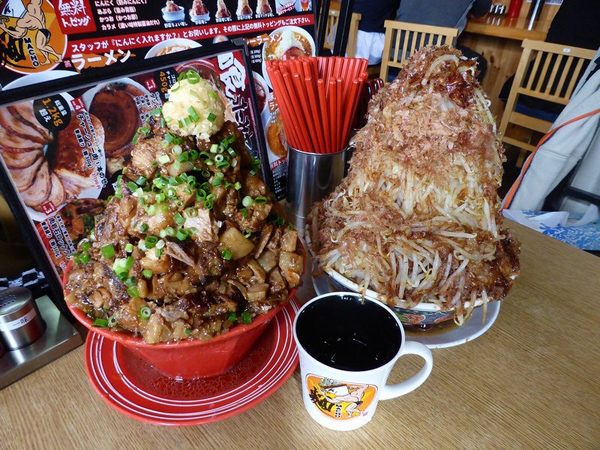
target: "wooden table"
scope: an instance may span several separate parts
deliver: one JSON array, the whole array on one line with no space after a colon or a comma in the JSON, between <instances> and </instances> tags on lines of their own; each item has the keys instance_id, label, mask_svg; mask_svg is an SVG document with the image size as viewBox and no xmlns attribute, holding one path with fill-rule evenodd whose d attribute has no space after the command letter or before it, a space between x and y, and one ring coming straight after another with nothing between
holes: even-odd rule
<instances>
[{"instance_id":1,"label":"wooden table","mask_svg":"<svg viewBox=\"0 0 600 450\"><path fill-rule=\"evenodd\" d=\"M211 424L184 428L168 428L148 425L123 416L104 403L91 387L84 370L82 347L0 392L0 448L31 449L35 448L54 449L98 448L125 449L171 448L179 450L205 448L285 449L292 448L462 448L598 448L600 444L600 276L600 259L518 225L511 225L522 243L522 271L510 296L503 304L497 321L487 333L468 344L453 348L434 350L434 369L429 379L416 391L398 399L381 402L373 421L357 431L345 433L331 432L312 422L301 402L299 370L273 395L252 409L232 418ZM418 357L406 356L394 369L389 382L398 382L416 372L421 365Z\"/></svg>"}]
</instances>

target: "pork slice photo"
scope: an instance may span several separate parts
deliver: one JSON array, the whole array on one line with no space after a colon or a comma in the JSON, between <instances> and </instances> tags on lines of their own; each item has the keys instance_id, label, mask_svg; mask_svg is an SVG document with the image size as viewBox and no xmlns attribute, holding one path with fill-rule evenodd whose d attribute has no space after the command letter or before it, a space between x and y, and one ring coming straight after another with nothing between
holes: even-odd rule
<instances>
[{"instance_id":1,"label":"pork slice photo","mask_svg":"<svg viewBox=\"0 0 600 450\"><path fill-rule=\"evenodd\" d=\"M43 204L50 194L51 182L48 164L45 160L41 165L35 176L33 183L25 190L21 192L21 197L26 205L32 208L36 208Z\"/></svg>"}]
</instances>

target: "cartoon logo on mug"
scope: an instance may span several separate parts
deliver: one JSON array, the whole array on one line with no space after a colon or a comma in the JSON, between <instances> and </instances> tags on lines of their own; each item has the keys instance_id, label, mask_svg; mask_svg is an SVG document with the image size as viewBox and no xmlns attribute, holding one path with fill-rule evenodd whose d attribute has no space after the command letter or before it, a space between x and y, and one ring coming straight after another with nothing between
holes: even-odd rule
<instances>
[{"instance_id":1,"label":"cartoon logo on mug","mask_svg":"<svg viewBox=\"0 0 600 450\"><path fill-rule=\"evenodd\" d=\"M314 405L325 415L336 420L348 420L355 417L366 416L368 413L367 409L375 398L377 391L377 387L369 384L363 384L339 381L328 378L323 378L312 374L308 374L306 380L309 396Z\"/></svg>"}]
</instances>

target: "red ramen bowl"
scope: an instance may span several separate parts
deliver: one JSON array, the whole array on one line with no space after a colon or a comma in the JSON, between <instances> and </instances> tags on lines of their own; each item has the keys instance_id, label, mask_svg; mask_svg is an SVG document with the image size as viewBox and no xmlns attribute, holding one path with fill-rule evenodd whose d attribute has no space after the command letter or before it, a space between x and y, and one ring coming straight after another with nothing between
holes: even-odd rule
<instances>
[{"instance_id":1,"label":"red ramen bowl","mask_svg":"<svg viewBox=\"0 0 600 450\"><path fill-rule=\"evenodd\" d=\"M91 331L135 351L145 361L166 376L173 378L191 379L215 376L226 372L241 361L264 331L269 323L284 305L282 303L267 313L254 318L251 324L235 326L225 333L214 337L207 341L193 340L153 344L146 344L142 338L123 332L112 331L104 328L93 327L91 319L82 311L74 306L67 304L70 310L77 320ZM303 274L306 269L306 256L303 247L299 240L298 252L304 256L304 265ZM66 285L67 276L73 266L71 261L64 273L63 285ZM295 295L297 288L293 288L289 291L288 300Z\"/></svg>"}]
</instances>

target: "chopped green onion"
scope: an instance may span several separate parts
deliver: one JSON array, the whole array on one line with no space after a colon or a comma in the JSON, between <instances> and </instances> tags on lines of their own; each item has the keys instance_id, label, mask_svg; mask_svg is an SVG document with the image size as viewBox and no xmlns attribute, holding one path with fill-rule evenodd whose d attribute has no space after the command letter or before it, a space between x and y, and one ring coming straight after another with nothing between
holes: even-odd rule
<instances>
[{"instance_id":1,"label":"chopped green onion","mask_svg":"<svg viewBox=\"0 0 600 450\"><path fill-rule=\"evenodd\" d=\"M143 233L144 233L148 230L149 226L145 223L142 223L141 227L140 228Z\"/></svg>"},{"instance_id":2,"label":"chopped green onion","mask_svg":"<svg viewBox=\"0 0 600 450\"><path fill-rule=\"evenodd\" d=\"M177 156L177 161L181 163L189 161L189 152L183 152Z\"/></svg>"},{"instance_id":3,"label":"chopped green onion","mask_svg":"<svg viewBox=\"0 0 600 450\"><path fill-rule=\"evenodd\" d=\"M156 247L157 249L161 249L165 247L165 241L161 239L157 242Z\"/></svg>"},{"instance_id":4,"label":"chopped green onion","mask_svg":"<svg viewBox=\"0 0 600 450\"><path fill-rule=\"evenodd\" d=\"M75 259L75 263L78 264L85 264L89 262L91 258L89 254L87 253L83 253L83 254Z\"/></svg>"},{"instance_id":5,"label":"chopped green onion","mask_svg":"<svg viewBox=\"0 0 600 450\"><path fill-rule=\"evenodd\" d=\"M109 317L107 322L107 326L113 328L111 327L115 327L118 323L118 320L116 316L117 315L112 315L114 316Z\"/></svg>"},{"instance_id":6,"label":"chopped green onion","mask_svg":"<svg viewBox=\"0 0 600 450\"><path fill-rule=\"evenodd\" d=\"M240 208L240 211L243 217L246 218L247 218L249 214L247 209L246 208L242 208L241 210Z\"/></svg>"},{"instance_id":7,"label":"chopped green onion","mask_svg":"<svg viewBox=\"0 0 600 450\"><path fill-rule=\"evenodd\" d=\"M216 100L217 98L217 94L213 91L209 91L208 95L212 98Z\"/></svg>"},{"instance_id":8,"label":"chopped green onion","mask_svg":"<svg viewBox=\"0 0 600 450\"><path fill-rule=\"evenodd\" d=\"M232 256L232 252L228 249L226 249L222 251L222 256L224 260L230 260Z\"/></svg>"},{"instance_id":9,"label":"chopped green onion","mask_svg":"<svg viewBox=\"0 0 600 450\"><path fill-rule=\"evenodd\" d=\"M170 161L170 159L168 155L163 155L165 154L158 156L157 159L160 164L168 164Z\"/></svg>"},{"instance_id":10,"label":"chopped green onion","mask_svg":"<svg viewBox=\"0 0 600 450\"><path fill-rule=\"evenodd\" d=\"M208 210L212 210L214 205L214 201L207 198L204 202L204 207Z\"/></svg>"},{"instance_id":11,"label":"chopped green onion","mask_svg":"<svg viewBox=\"0 0 600 450\"><path fill-rule=\"evenodd\" d=\"M164 139L169 143L173 142L176 138L176 136L170 132L166 133L166 134Z\"/></svg>"},{"instance_id":12,"label":"chopped green onion","mask_svg":"<svg viewBox=\"0 0 600 450\"><path fill-rule=\"evenodd\" d=\"M182 224L185 222L185 218L178 212L173 216L177 224L181 225Z\"/></svg>"},{"instance_id":13,"label":"chopped green onion","mask_svg":"<svg viewBox=\"0 0 600 450\"><path fill-rule=\"evenodd\" d=\"M190 335L192 332L191 328L186 328L185 330L185 334L188 335Z\"/></svg>"},{"instance_id":14,"label":"chopped green onion","mask_svg":"<svg viewBox=\"0 0 600 450\"><path fill-rule=\"evenodd\" d=\"M160 258L163 252L163 249L159 248L156 248L155 250L155 254L156 258Z\"/></svg>"},{"instance_id":15,"label":"chopped green onion","mask_svg":"<svg viewBox=\"0 0 600 450\"><path fill-rule=\"evenodd\" d=\"M242 234L243 234L245 238L249 238L252 234L252 232L247 229L243 229Z\"/></svg>"},{"instance_id":16,"label":"chopped green onion","mask_svg":"<svg viewBox=\"0 0 600 450\"><path fill-rule=\"evenodd\" d=\"M196 194L196 196L198 200L202 200L206 198L206 191L202 190L204 189L199 189Z\"/></svg>"},{"instance_id":17,"label":"chopped green onion","mask_svg":"<svg viewBox=\"0 0 600 450\"><path fill-rule=\"evenodd\" d=\"M174 83L171 87L171 91L173 92L177 91L180 87L180 84L181 83L178 82Z\"/></svg>"},{"instance_id":18,"label":"chopped green onion","mask_svg":"<svg viewBox=\"0 0 600 450\"><path fill-rule=\"evenodd\" d=\"M197 150L193 149L189 151L191 161L192 160L196 160L198 158L199 154L199 152Z\"/></svg>"},{"instance_id":19,"label":"chopped green onion","mask_svg":"<svg viewBox=\"0 0 600 450\"><path fill-rule=\"evenodd\" d=\"M180 145L176 145L172 147L171 151L176 155L177 155L181 154L183 150L181 146Z\"/></svg>"},{"instance_id":20,"label":"chopped green onion","mask_svg":"<svg viewBox=\"0 0 600 450\"><path fill-rule=\"evenodd\" d=\"M160 193L156 195L156 202L159 203L160 203L166 200L166 195L164 193Z\"/></svg>"},{"instance_id":21,"label":"chopped green onion","mask_svg":"<svg viewBox=\"0 0 600 450\"><path fill-rule=\"evenodd\" d=\"M193 208L187 208L185 211L186 215L189 217L197 217L198 213L197 209Z\"/></svg>"},{"instance_id":22,"label":"chopped green onion","mask_svg":"<svg viewBox=\"0 0 600 450\"><path fill-rule=\"evenodd\" d=\"M81 241L79 245L79 246L83 252L88 252L91 246L91 245L89 241Z\"/></svg>"},{"instance_id":23,"label":"chopped green onion","mask_svg":"<svg viewBox=\"0 0 600 450\"><path fill-rule=\"evenodd\" d=\"M258 204L265 204L267 202L267 198L263 196L258 196L253 200Z\"/></svg>"},{"instance_id":24,"label":"chopped green onion","mask_svg":"<svg viewBox=\"0 0 600 450\"><path fill-rule=\"evenodd\" d=\"M134 249L134 247L131 243L127 243L125 247L125 251L128 253L132 253ZM114 247L113 250L114 252Z\"/></svg>"},{"instance_id":25,"label":"chopped green onion","mask_svg":"<svg viewBox=\"0 0 600 450\"><path fill-rule=\"evenodd\" d=\"M254 205L254 200L249 196L245 196L242 201L243 206L245 207L249 207Z\"/></svg>"},{"instance_id":26,"label":"chopped green onion","mask_svg":"<svg viewBox=\"0 0 600 450\"><path fill-rule=\"evenodd\" d=\"M148 307L147 306L140 308L138 311L138 317L143 320L148 320L151 316L152 314L152 310Z\"/></svg>"},{"instance_id":27,"label":"chopped green onion","mask_svg":"<svg viewBox=\"0 0 600 450\"><path fill-rule=\"evenodd\" d=\"M156 108L150 112L151 115L156 116L160 116L162 113L162 109L159 107Z\"/></svg>"},{"instance_id":28,"label":"chopped green onion","mask_svg":"<svg viewBox=\"0 0 600 450\"><path fill-rule=\"evenodd\" d=\"M190 70L188 71L187 72L187 80L189 84L196 84L200 81L200 77L198 73L194 71Z\"/></svg>"},{"instance_id":29,"label":"chopped green onion","mask_svg":"<svg viewBox=\"0 0 600 450\"><path fill-rule=\"evenodd\" d=\"M148 269L144 269L142 272L142 275L146 278L148 279L152 278L153 274L153 272L152 271Z\"/></svg>"},{"instance_id":30,"label":"chopped green onion","mask_svg":"<svg viewBox=\"0 0 600 450\"><path fill-rule=\"evenodd\" d=\"M230 163L227 161L224 161L216 163L216 168L219 169L226 169L230 167Z\"/></svg>"},{"instance_id":31,"label":"chopped green onion","mask_svg":"<svg viewBox=\"0 0 600 450\"><path fill-rule=\"evenodd\" d=\"M216 119L216 115L211 112L207 117L207 120L211 122L214 122Z\"/></svg>"},{"instance_id":32,"label":"chopped green onion","mask_svg":"<svg viewBox=\"0 0 600 450\"><path fill-rule=\"evenodd\" d=\"M136 191L138 187L135 183L130 181L126 183L127 187L133 192L135 192Z\"/></svg>"},{"instance_id":33,"label":"chopped green onion","mask_svg":"<svg viewBox=\"0 0 600 450\"><path fill-rule=\"evenodd\" d=\"M216 154L218 151L218 144L212 144L210 150L211 153Z\"/></svg>"},{"instance_id":34,"label":"chopped green onion","mask_svg":"<svg viewBox=\"0 0 600 450\"><path fill-rule=\"evenodd\" d=\"M139 292L136 286L127 289L127 293L130 297L134 298L139 297Z\"/></svg>"},{"instance_id":35,"label":"chopped green onion","mask_svg":"<svg viewBox=\"0 0 600 450\"><path fill-rule=\"evenodd\" d=\"M244 311L241 315L242 322L245 324L250 324L252 323L252 319L250 314L248 311Z\"/></svg>"},{"instance_id":36,"label":"chopped green onion","mask_svg":"<svg viewBox=\"0 0 600 450\"><path fill-rule=\"evenodd\" d=\"M147 178L143 176L141 176L136 180L136 184L139 186L143 186L147 181Z\"/></svg>"},{"instance_id":37,"label":"chopped green onion","mask_svg":"<svg viewBox=\"0 0 600 450\"><path fill-rule=\"evenodd\" d=\"M228 321L235 322L237 320L237 316L235 312L231 312L228 317Z\"/></svg>"},{"instance_id":38,"label":"chopped green onion","mask_svg":"<svg viewBox=\"0 0 600 450\"><path fill-rule=\"evenodd\" d=\"M237 182L233 185L235 190L240 190L242 186L240 182Z\"/></svg>"},{"instance_id":39,"label":"chopped green onion","mask_svg":"<svg viewBox=\"0 0 600 450\"><path fill-rule=\"evenodd\" d=\"M214 186L221 186L222 182L222 179L217 177L211 181L211 184Z\"/></svg>"},{"instance_id":40,"label":"chopped green onion","mask_svg":"<svg viewBox=\"0 0 600 450\"><path fill-rule=\"evenodd\" d=\"M108 321L105 319L98 318L97 320L96 318L92 324L93 327L106 328L108 324Z\"/></svg>"},{"instance_id":41,"label":"chopped green onion","mask_svg":"<svg viewBox=\"0 0 600 450\"><path fill-rule=\"evenodd\" d=\"M166 231L165 229L159 231L159 235L161 238L165 238L167 236Z\"/></svg>"},{"instance_id":42,"label":"chopped green onion","mask_svg":"<svg viewBox=\"0 0 600 450\"><path fill-rule=\"evenodd\" d=\"M194 122L198 122L200 119L200 117L198 113L194 107L192 106L191 106L188 108L189 116ZM210 118L210 115L209 116Z\"/></svg>"},{"instance_id":43,"label":"chopped green onion","mask_svg":"<svg viewBox=\"0 0 600 450\"><path fill-rule=\"evenodd\" d=\"M172 177L168 179L168 183L172 186L177 186L182 184L183 182L184 181L180 178L182 177Z\"/></svg>"},{"instance_id":44,"label":"chopped green onion","mask_svg":"<svg viewBox=\"0 0 600 450\"><path fill-rule=\"evenodd\" d=\"M219 154L214 157L216 163L223 163L221 162L225 161L225 157L226 156Z\"/></svg>"},{"instance_id":45,"label":"chopped green onion","mask_svg":"<svg viewBox=\"0 0 600 450\"><path fill-rule=\"evenodd\" d=\"M175 229L169 226L163 230L165 231L167 236L174 236L175 234Z\"/></svg>"},{"instance_id":46,"label":"chopped green onion","mask_svg":"<svg viewBox=\"0 0 600 450\"><path fill-rule=\"evenodd\" d=\"M128 287L132 287L136 286L137 281L135 277L131 277L126 280L125 279L125 283Z\"/></svg>"},{"instance_id":47,"label":"chopped green onion","mask_svg":"<svg viewBox=\"0 0 600 450\"><path fill-rule=\"evenodd\" d=\"M189 235L189 233L188 231L184 229L179 229L181 230L177 230L176 237L178 240L182 241L186 240Z\"/></svg>"},{"instance_id":48,"label":"chopped green onion","mask_svg":"<svg viewBox=\"0 0 600 450\"><path fill-rule=\"evenodd\" d=\"M146 213L152 216L156 214L158 210L158 205L154 204L147 207Z\"/></svg>"},{"instance_id":49,"label":"chopped green onion","mask_svg":"<svg viewBox=\"0 0 600 450\"><path fill-rule=\"evenodd\" d=\"M101 248L101 250L103 257L109 259L114 257L115 255L115 250L113 245L109 244Z\"/></svg>"},{"instance_id":50,"label":"chopped green onion","mask_svg":"<svg viewBox=\"0 0 600 450\"><path fill-rule=\"evenodd\" d=\"M148 249L155 247L159 239L158 237L154 236L146 236L145 240L145 244Z\"/></svg>"}]
</instances>

